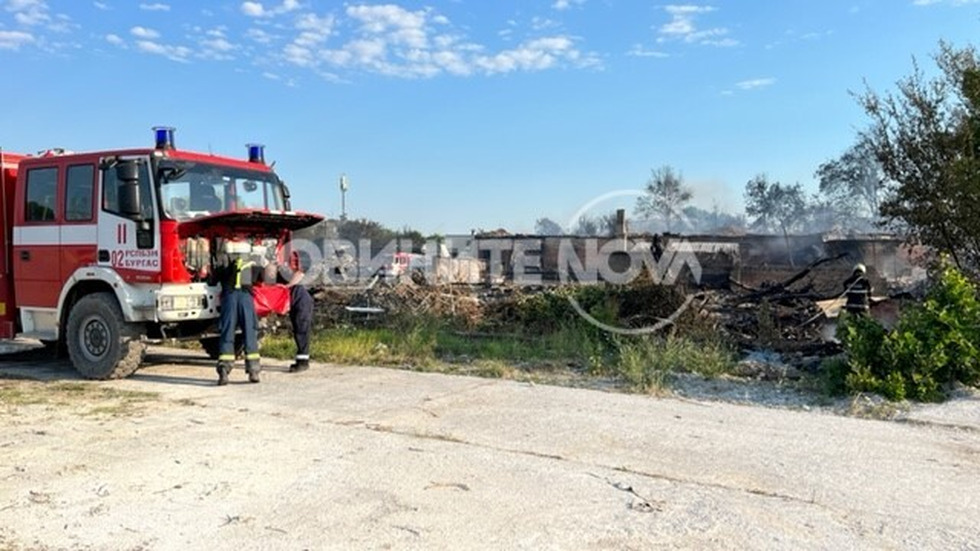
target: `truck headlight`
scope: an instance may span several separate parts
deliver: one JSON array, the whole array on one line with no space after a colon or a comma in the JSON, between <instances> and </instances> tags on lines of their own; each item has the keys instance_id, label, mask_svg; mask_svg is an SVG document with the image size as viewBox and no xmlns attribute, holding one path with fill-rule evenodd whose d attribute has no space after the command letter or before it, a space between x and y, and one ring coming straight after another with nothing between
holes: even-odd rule
<instances>
[{"instance_id":1,"label":"truck headlight","mask_svg":"<svg viewBox=\"0 0 980 551\"><path fill-rule=\"evenodd\" d=\"M205 304L205 295L166 295L158 297L158 308L162 311L191 310L203 309Z\"/></svg>"}]
</instances>

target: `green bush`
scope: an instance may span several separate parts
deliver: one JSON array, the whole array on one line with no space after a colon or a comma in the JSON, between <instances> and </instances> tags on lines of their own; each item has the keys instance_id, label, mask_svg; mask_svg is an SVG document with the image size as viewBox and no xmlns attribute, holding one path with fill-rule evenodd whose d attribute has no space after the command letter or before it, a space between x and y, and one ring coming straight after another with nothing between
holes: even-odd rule
<instances>
[{"instance_id":1,"label":"green bush","mask_svg":"<svg viewBox=\"0 0 980 551\"><path fill-rule=\"evenodd\" d=\"M847 354L848 369L825 374L829 379L828 388L853 392L875 392L893 400L912 399L922 401L941 401L954 382L976 386L980 380L980 309L976 288L964 275L947 263L939 267L935 280L924 301L904 312L894 329L887 331L871 317L843 315L838 328L838 336Z\"/></svg>"}]
</instances>

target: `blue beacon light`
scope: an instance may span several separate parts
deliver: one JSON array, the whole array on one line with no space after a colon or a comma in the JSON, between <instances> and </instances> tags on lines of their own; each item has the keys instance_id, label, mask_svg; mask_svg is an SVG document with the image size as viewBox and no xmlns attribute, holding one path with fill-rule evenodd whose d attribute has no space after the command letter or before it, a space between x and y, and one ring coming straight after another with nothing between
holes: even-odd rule
<instances>
[{"instance_id":1,"label":"blue beacon light","mask_svg":"<svg viewBox=\"0 0 980 551\"><path fill-rule=\"evenodd\" d=\"M248 152L248 161L254 163L265 163L264 158L264 145L260 144L251 143L246 145Z\"/></svg>"},{"instance_id":2,"label":"blue beacon light","mask_svg":"<svg viewBox=\"0 0 980 551\"><path fill-rule=\"evenodd\" d=\"M172 127L157 126L153 128L155 139L155 147L158 149L168 150L169 149L175 149L174 134L175 129Z\"/></svg>"}]
</instances>

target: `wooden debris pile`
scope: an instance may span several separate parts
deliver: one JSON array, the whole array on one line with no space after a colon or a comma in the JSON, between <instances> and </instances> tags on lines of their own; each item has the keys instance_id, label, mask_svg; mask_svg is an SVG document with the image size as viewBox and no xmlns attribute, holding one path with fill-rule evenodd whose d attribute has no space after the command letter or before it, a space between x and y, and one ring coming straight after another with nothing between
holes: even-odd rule
<instances>
[{"instance_id":1,"label":"wooden debris pile","mask_svg":"<svg viewBox=\"0 0 980 551\"><path fill-rule=\"evenodd\" d=\"M733 292L713 292L704 309L717 319L719 327L735 342L745 349L765 349L784 352L832 353L837 347L832 341L834 323L828 320L817 302L839 298L843 293L842 283L849 273L848 263L842 262L846 254L822 258L779 282L767 282L756 288L732 281Z\"/></svg>"},{"instance_id":2,"label":"wooden debris pile","mask_svg":"<svg viewBox=\"0 0 980 551\"><path fill-rule=\"evenodd\" d=\"M427 286L404 282L393 285L381 284L355 289L337 287L317 289L314 293L316 303L315 324L322 327L334 326L341 323L354 323L382 318L389 320L399 318L429 316L453 321L467 327L475 327L483 319L483 309L479 300L469 288L452 286Z\"/></svg>"}]
</instances>

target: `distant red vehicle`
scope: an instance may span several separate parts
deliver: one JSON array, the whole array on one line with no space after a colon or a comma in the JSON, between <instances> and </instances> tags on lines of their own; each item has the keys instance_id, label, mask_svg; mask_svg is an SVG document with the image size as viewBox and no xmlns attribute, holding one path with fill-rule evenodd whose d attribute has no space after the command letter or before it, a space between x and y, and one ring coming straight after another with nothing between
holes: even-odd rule
<instances>
[{"instance_id":1,"label":"distant red vehicle","mask_svg":"<svg viewBox=\"0 0 980 551\"><path fill-rule=\"evenodd\" d=\"M216 339L207 338L218 316L220 288L207 282L218 241L230 238L245 240L258 251L273 250L281 255L292 231L321 221L322 216L296 212L290 209L288 189L264 159L263 146L250 144L245 160L176 149L172 128L154 128L155 147L78 153L52 149L33 156L0 152L0 187L2 191L0 267L0 338L29 337L66 348L74 366L85 377L97 379L124 377L138 369L147 341L166 338L198 338L216 353Z\"/></svg>"},{"instance_id":2,"label":"distant red vehicle","mask_svg":"<svg viewBox=\"0 0 980 551\"><path fill-rule=\"evenodd\" d=\"M382 266L380 273L383 277L392 278L396 278L410 273L415 270L424 270L425 262L425 256L420 254L399 252L393 254L391 260Z\"/></svg>"}]
</instances>

